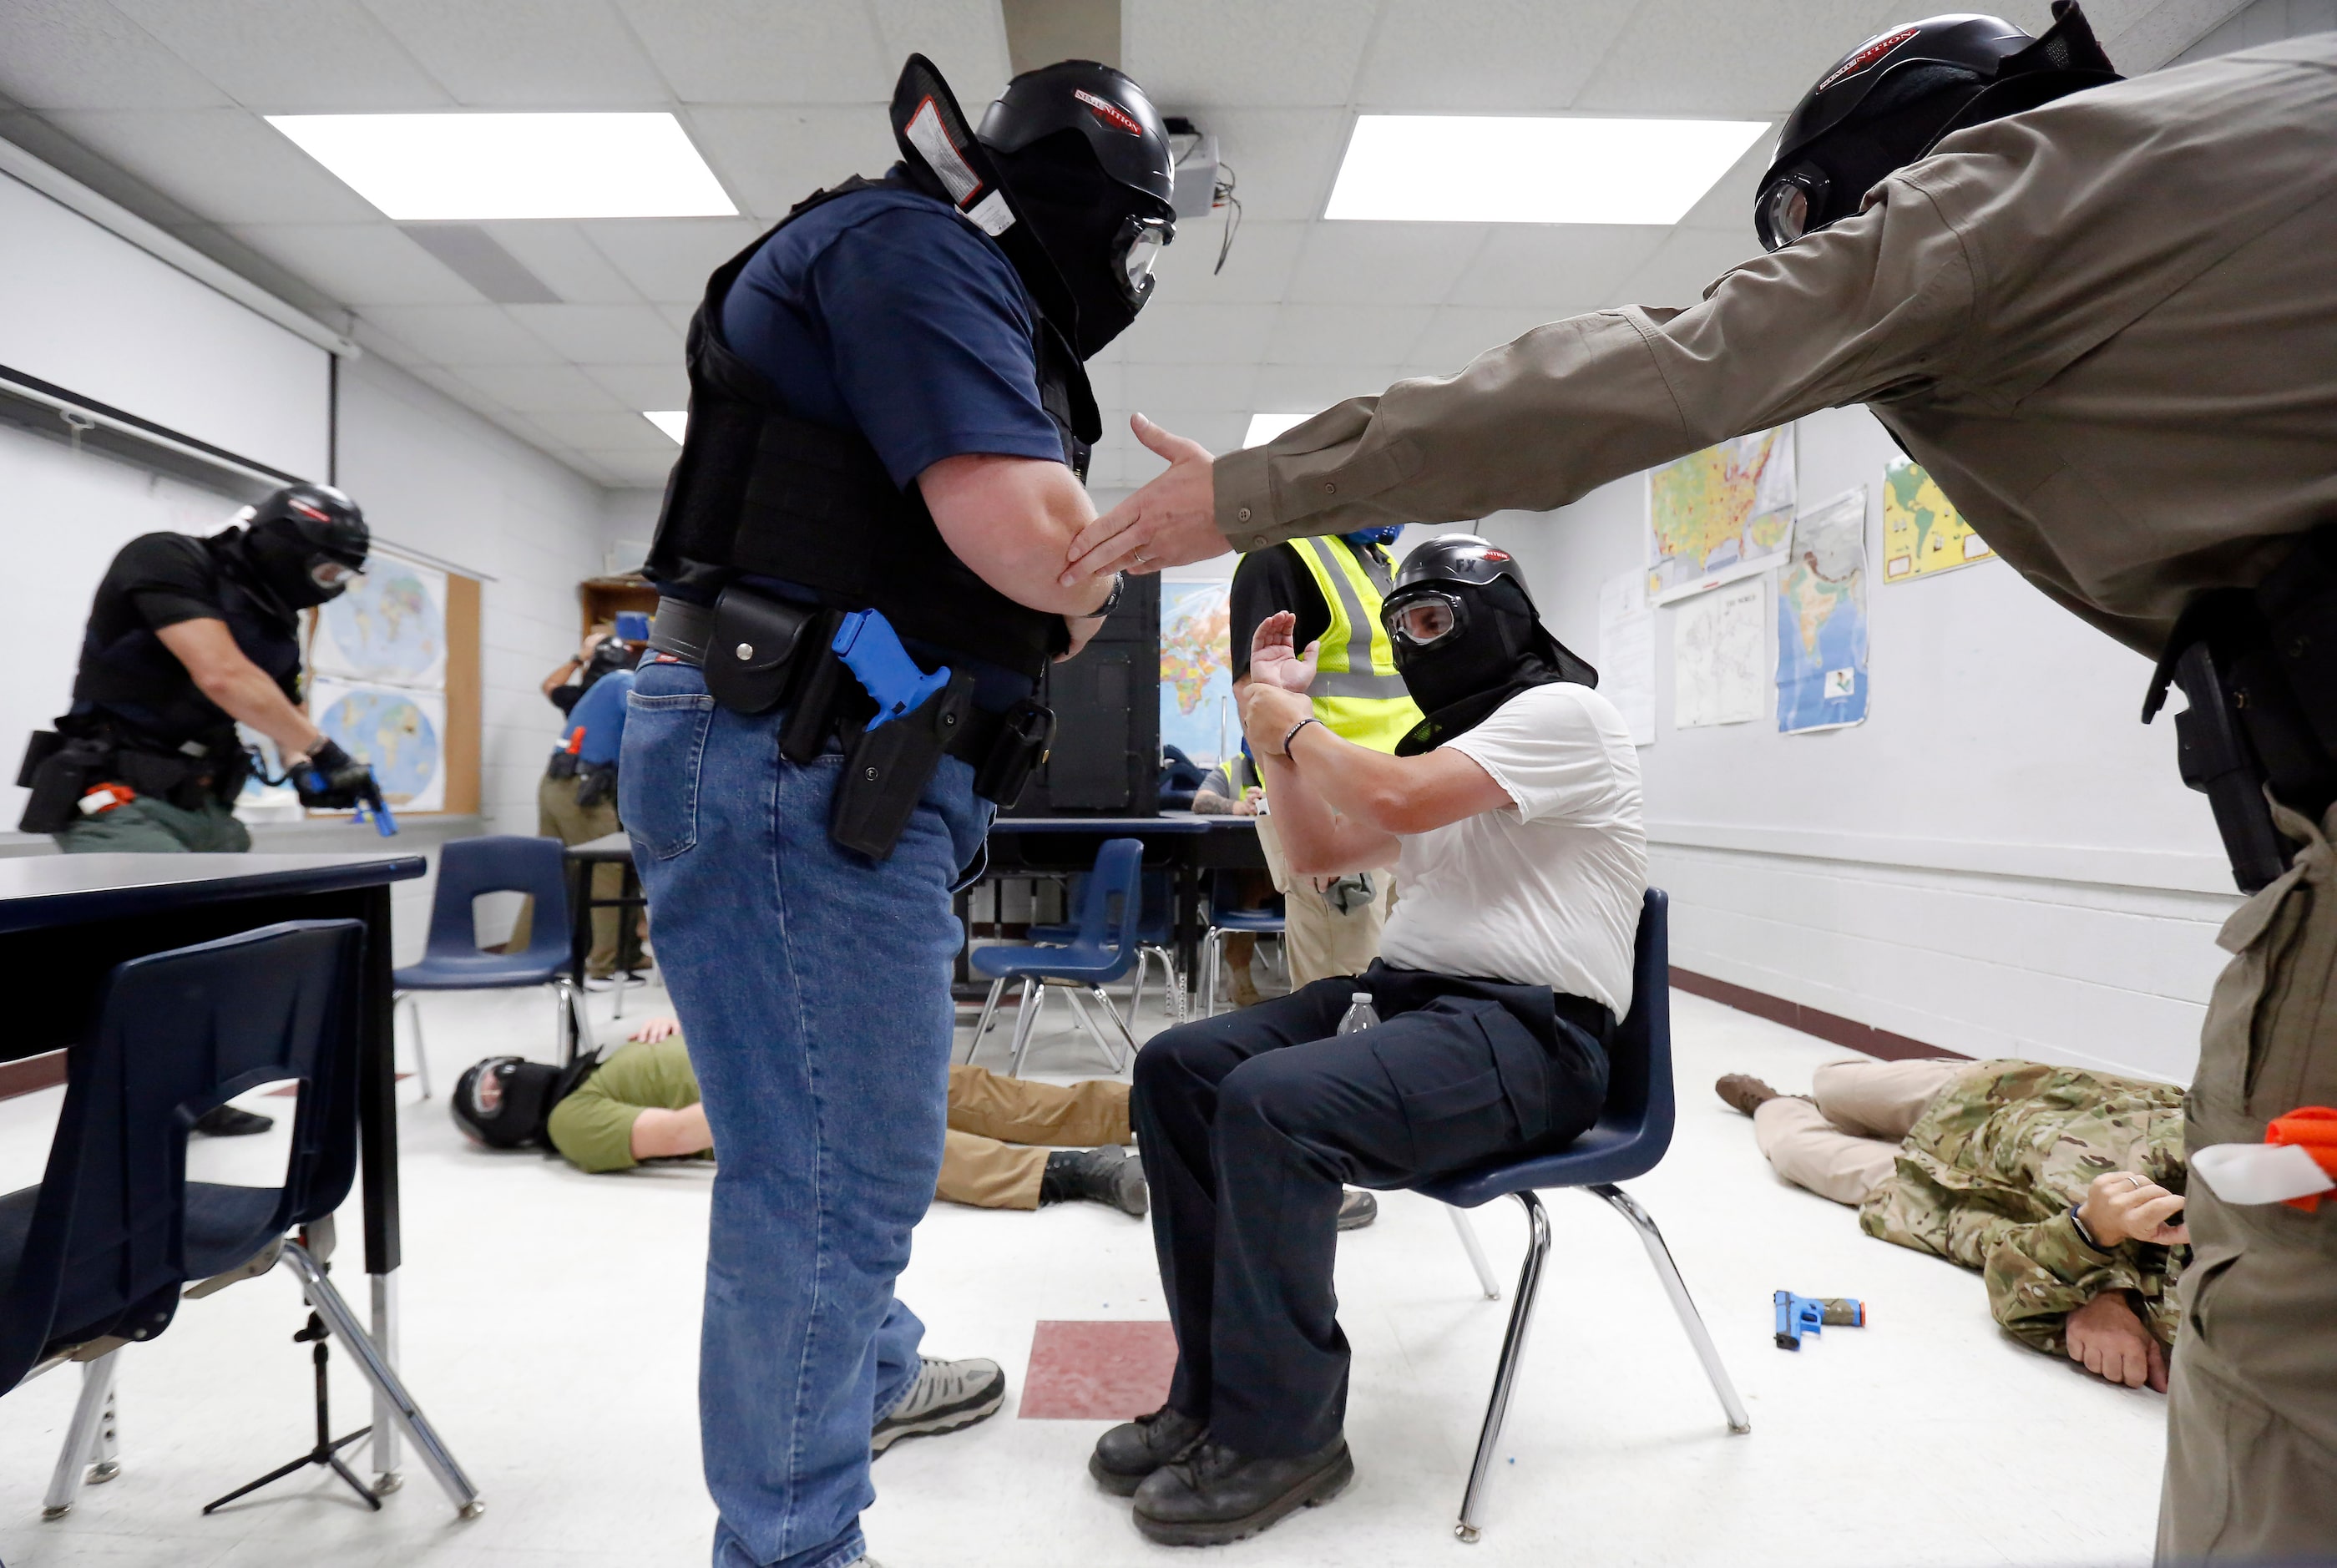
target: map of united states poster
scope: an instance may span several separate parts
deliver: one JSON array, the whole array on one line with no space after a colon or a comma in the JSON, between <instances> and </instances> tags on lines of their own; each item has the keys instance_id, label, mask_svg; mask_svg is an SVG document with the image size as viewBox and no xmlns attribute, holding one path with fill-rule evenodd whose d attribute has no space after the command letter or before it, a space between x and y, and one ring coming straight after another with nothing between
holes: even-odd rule
<instances>
[{"instance_id":1,"label":"map of united states poster","mask_svg":"<svg viewBox=\"0 0 2337 1568\"><path fill-rule=\"evenodd\" d=\"M1787 551L1797 495L1794 426L1786 426L1735 438L1648 471L1648 594L1653 603L1665 603L1761 572L1783 561Z\"/></svg>"}]
</instances>

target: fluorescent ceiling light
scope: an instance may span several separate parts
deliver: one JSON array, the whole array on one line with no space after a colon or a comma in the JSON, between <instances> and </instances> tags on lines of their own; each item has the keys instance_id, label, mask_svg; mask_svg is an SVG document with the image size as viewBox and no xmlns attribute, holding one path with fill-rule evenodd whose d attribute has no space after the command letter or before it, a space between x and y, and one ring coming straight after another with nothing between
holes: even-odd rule
<instances>
[{"instance_id":1,"label":"fluorescent ceiling light","mask_svg":"<svg viewBox=\"0 0 2337 1568\"><path fill-rule=\"evenodd\" d=\"M1331 220L1669 225L1677 222L1769 127L1766 122L1687 120L1368 115L1359 116L1325 213Z\"/></svg>"},{"instance_id":2,"label":"fluorescent ceiling light","mask_svg":"<svg viewBox=\"0 0 2337 1568\"><path fill-rule=\"evenodd\" d=\"M1242 444L1244 447L1257 446L1269 442L1292 428L1312 417L1313 414L1278 414L1258 413L1251 416Z\"/></svg>"},{"instance_id":3,"label":"fluorescent ceiling light","mask_svg":"<svg viewBox=\"0 0 2337 1568\"><path fill-rule=\"evenodd\" d=\"M687 410L668 410L664 411L643 411L643 416L677 444L682 444L685 437L688 421Z\"/></svg>"},{"instance_id":4,"label":"fluorescent ceiling light","mask_svg":"<svg viewBox=\"0 0 2337 1568\"><path fill-rule=\"evenodd\" d=\"M673 114L660 112L573 113L406 113L269 116L269 122L383 212L395 220L729 216L737 211Z\"/></svg>"}]
</instances>

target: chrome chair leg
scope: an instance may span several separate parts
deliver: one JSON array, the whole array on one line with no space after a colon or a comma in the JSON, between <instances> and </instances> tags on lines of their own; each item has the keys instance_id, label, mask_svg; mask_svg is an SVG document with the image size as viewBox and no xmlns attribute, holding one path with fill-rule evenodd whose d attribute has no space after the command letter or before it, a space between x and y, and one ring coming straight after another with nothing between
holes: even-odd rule
<instances>
[{"instance_id":1,"label":"chrome chair leg","mask_svg":"<svg viewBox=\"0 0 2337 1568\"><path fill-rule=\"evenodd\" d=\"M1743 1405L1658 1230L1649 1214L1636 1200L1614 1184L1597 1184L1588 1189L1622 1214L1637 1230L1686 1333L1697 1354L1734 1435L1750 1432L1749 1416Z\"/></svg>"},{"instance_id":2,"label":"chrome chair leg","mask_svg":"<svg viewBox=\"0 0 2337 1568\"><path fill-rule=\"evenodd\" d=\"M1212 926L1203 935L1200 952L1200 979L1198 1012L1201 1018L1214 1017L1217 1008L1223 935L1222 927Z\"/></svg>"},{"instance_id":3,"label":"chrome chair leg","mask_svg":"<svg viewBox=\"0 0 2337 1568\"><path fill-rule=\"evenodd\" d=\"M1153 956L1153 950L1149 947L1139 947L1132 973L1133 980L1129 1001L1129 1016L1132 1019L1139 1017L1147 972Z\"/></svg>"},{"instance_id":4,"label":"chrome chair leg","mask_svg":"<svg viewBox=\"0 0 2337 1568\"><path fill-rule=\"evenodd\" d=\"M1008 1075L1019 1078L1037 1017L1043 1008L1045 997L1045 984L1034 976L1026 976L1019 997L1014 1044Z\"/></svg>"},{"instance_id":5,"label":"chrome chair leg","mask_svg":"<svg viewBox=\"0 0 2337 1568\"><path fill-rule=\"evenodd\" d=\"M54 1521L69 1514L85 1480L110 1480L120 1469L112 1459L112 1429L113 1380L119 1348L83 1363L83 1384L44 1502L43 1519ZM92 1473L96 1467L112 1466L103 1476Z\"/></svg>"},{"instance_id":6,"label":"chrome chair leg","mask_svg":"<svg viewBox=\"0 0 2337 1568\"><path fill-rule=\"evenodd\" d=\"M981 1015L968 1046L965 1059L966 1064L972 1064L982 1041L992 1024L1000 1000L1008 980L1002 976L994 980L984 1004Z\"/></svg>"},{"instance_id":7,"label":"chrome chair leg","mask_svg":"<svg viewBox=\"0 0 2337 1568\"><path fill-rule=\"evenodd\" d=\"M1094 996L1111 1021L1120 1038L1121 1049L1116 1049L1107 1046L1108 1054L1114 1060L1114 1073L1125 1070L1133 1061L1139 1047L1134 1037L1129 1022L1123 1019L1113 1006L1100 985L1091 987Z\"/></svg>"},{"instance_id":8,"label":"chrome chair leg","mask_svg":"<svg viewBox=\"0 0 2337 1568\"><path fill-rule=\"evenodd\" d=\"M1526 1210L1530 1228L1530 1238L1486 1414L1454 1534L1462 1542L1473 1544L1480 1539L1479 1509L1498 1447L1537 1299L1551 1234L1546 1211L1534 1192L1526 1191L1512 1194Z\"/></svg>"},{"instance_id":9,"label":"chrome chair leg","mask_svg":"<svg viewBox=\"0 0 2337 1568\"><path fill-rule=\"evenodd\" d=\"M398 995L394 1001L404 1004L411 1021L414 1042L414 1061L422 1097L427 1099L434 1097L417 994L409 992Z\"/></svg>"},{"instance_id":10,"label":"chrome chair leg","mask_svg":"<svg viewBox=\"0 0 2337 1568\"><path fill-rule=\"evenodd\" d=\"M1501 1293L1499 1282L1467 1211L1449 1204L1444 1206L1478 1279L1484 1298L1489 1300L1499 1300Z\"/></svg>"},{"instance_id":11,"label":"chrome chair leg","mask_svg":"<svg viewBox=\"0 0 2337 1568\"><path fill-rule=\"evenodd\" d=\"M300 1280L303 1292L375 1390L377 1410L385 1407L455 1506L458 1518L476 1518L485 1508L476 1490L406 1388L394 1367L378 1352L343 1297L304 1247L288 1240L283 1248L282 1261Z\"/></svg>"}]
</instances>

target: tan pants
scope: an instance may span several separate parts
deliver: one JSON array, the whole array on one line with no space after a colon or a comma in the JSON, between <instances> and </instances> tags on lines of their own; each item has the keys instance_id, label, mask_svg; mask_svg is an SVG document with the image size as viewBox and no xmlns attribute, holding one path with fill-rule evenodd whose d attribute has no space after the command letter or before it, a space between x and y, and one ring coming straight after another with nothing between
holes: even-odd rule
<instances>
[{"instance_id":1,"label":"tan pants","mask_svg":"<svg viewBox=\"0 0 2337 1568\"><path fill-rule=\"evenodd\" d=\"M2283 1205L2232 1206L2192 1182L2185 1210L2195 1255L2182 1284L2182 1317L2172 1359L2167 1456L2157 1544L2160 1563L2316 1558L2337 1545L2337 1206L2325 1202L2312 1215ZM2289 873L2244 904L2225 925L2217 942L2234 956L2213 991L2187 1109L2186 1148L2261 1141L2267 1121L2303 1105L2337 1105L2337 866L2327 834L2296 813L2275 810L2283 832L2305 844ZM2323 826L2337 834L2337 808Z\"/></svg>"},{"instance_id":2,"label":"tan pants","mask_svg":"<svg viewBox=\"0 0 2337 1568\"><path fill-rule=\"evenodd\" d=\"M618 831L620 825L613 799L589 808L577 806L578 779L556 779L546 774L538 786L539 836L555 838L567 846L580 845ZM587 958L587 973L603 978L613 972L617 957L621 909L602 906L592 912L592 942ZM591 894L596 898L615 898L621 894L623 867L611 862L593 868ZM533 898L524 901L506 949L516 953L527 946L532 937Z\"/></svg>"},{"instance_id":3,"label":"tan pants","mask_svg":"<svg viewBox=\"0 0 2337 1568\"><path fill-rule=\"evenodd\" d=\"M1754 1117L1756 1142L1780 1177L1837 1202L1856 1207L1892 1172L1898 1147L1932 1098L1973 1064L1968 1062L1931 1060L1892 1062L1861 1058L1821 1065L1813 1075L1813 1101L1782 1095L1759 1106Z\"/></svg>"},{"instance_id":4,"label":"tan pants","mask_svg":"<svg viewBox=\"0 0 2337 1568\"><path fill-rule=\"evenodd\" d=\"M1257 836L1277 889L1286 897L1286 949L1293 990L1321 978L1358 975L1379 956L1381 934L1393 900L1393 875L1385 870L1373 872L1376 890L1372 901L1344 914L1334 908L1315 890L1311 878L1292 876L1270 817L1257 818Z\"/></svg>"},{"instance_id":5,"label":"tan pants","mask_svg":"<svg viewBox=\"0 0 2337 1568\"><path fill-rule=\"evenodd\" d=\"M1131 1142L1129 1084L1112 1080L1091 1080L1067 1087L995 1074L979 1066L952 1064L948 1093L948 1130L936 1196L943 1200L983 1207L1029 1210L1038 1208L1049 1147L1087 1148Z\"/></svg>"}]
</instances>

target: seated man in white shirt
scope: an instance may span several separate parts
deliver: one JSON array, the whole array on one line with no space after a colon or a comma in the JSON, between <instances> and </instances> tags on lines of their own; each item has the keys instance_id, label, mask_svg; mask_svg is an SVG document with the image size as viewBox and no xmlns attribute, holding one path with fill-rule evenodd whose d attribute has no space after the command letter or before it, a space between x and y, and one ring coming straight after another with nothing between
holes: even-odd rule
<instances>
[{"instance_id":1,"label":"seated man in white shirt","mask_svg":"<svg viewBox=\"0 0 2337 1568\"><path fill-rule=\"evenodd\" d=\"M1180 1356L1167 1406L1100 1438L1090 1469L1108 1491L1134 1497L1138 1529L1161 1544L1204 1545L1236 1540L1335 1495L1354 1475L1342 1431L1349 1358L1333 1290L1335 1216L1344 1182L1382 1189L1561 1147L1594 1123L1607 1091L1607 1044L1630 1001L1633 946L1647 877L1638 767L1623 720L1592 688L1597 674L1542 629L1512 558L1478 537L1448 534L1411 553L1383 607L1399 669L1426 717L1391 756L1345 741L1312 718L1313 655L1291 649L1291 616L1270 617L1257 632L1243 720L1293 872L1322 876L1395 867L1400 893L1376 961L1363 975L1322 979L1280 1000L1166 1031L1145 1046L1135 1067L1134 1118L1153 1201L1155 1244ZM1355 993L1368 993L1381 1023L1342 1036L1337 1028Z\"/></svg>"}]
</instances>

